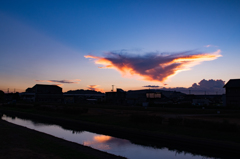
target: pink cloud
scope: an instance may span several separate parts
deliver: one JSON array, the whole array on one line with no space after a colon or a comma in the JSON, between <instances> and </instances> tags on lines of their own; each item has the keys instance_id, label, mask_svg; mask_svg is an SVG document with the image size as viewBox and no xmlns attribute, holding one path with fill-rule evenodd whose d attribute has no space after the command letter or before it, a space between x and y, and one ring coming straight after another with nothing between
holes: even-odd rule
<instances>
[{"instance_id":1,"label":"pink cloud","mask_svg":"<svg viewBox=\"0 0 240 159\"><path fill-rule=\"evenodd\" d=\"M217 47L219 46L211 45L207 45L205 46L203 47Z\"/></svg>"},{"instance_id":2,"label":"pink cloud","mask_svg":"<svg viewBox=\"0 0 240 159\"><path fill-rule=\"evenodd\" d=\"M99 86L100 85L88 85L87 89L100 92L104 92L104 90L100 88L95 88Z\"/></svg>"}]
</instances>

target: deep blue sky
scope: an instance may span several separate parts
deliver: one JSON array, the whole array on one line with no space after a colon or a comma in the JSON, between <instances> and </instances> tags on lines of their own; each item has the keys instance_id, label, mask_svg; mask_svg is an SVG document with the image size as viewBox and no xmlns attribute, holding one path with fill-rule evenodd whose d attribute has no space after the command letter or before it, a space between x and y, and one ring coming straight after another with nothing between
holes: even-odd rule
<instances>
[{"instance_id":1,"label":"deep blue sky","mask_svg":"<svg viewBox=\"0 0 240 159\"><path fill-rule=\"evenodd\" d=\"M71 1L31 0L1 0L0 5L0 51L1 61L0 76L1 84L0 89L15 88L23 90L28 86L38 83L34 80L69 80L80 79L79 84L64 84L63 88L66 90L71 89L84 89L89 85L98 85L106 91L110 90L112 84L116 85L125 89L136 89L148 84L153 85L160 84L156 82L145 81L122 77L120 73L114 70L108 69L107 70L99 69L94 63L82 56L90 54L100 56L105 52L127 49L130 54L133 52L141 55L150 52L161 52L174 53L192 50L200 52L213 52L220 49L222 57L217 58L216 60L204 62L198 65L193 67L188 71L181 72L169 79L166 83L171 87L181 86L188 87L194 83L204 79L221 79L226 81L232 78L239 78L239 66L238 59L240 59L240 0L232 0L185 0L154 1L113 0L109 1L101 0ZM207 45L213 46L206 48Z\"/></svg>"}]
</instances>

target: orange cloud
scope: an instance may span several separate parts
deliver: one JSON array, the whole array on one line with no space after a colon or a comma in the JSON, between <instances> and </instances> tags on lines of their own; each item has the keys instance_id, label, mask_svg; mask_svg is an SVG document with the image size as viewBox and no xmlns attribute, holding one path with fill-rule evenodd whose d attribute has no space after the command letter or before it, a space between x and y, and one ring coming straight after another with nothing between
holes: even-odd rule
<instances>
[{"instance_id":1,"label":"orange cloud","mask_svg":"<svg viewBox=\"0 0 240 159\"><path fill-rule=\"evenodd\" d=\"M122 73L123 76L129 75L131 76L136 75L141 76L143 80L150 81L164 82L168 78L177 74L182 71L188 70L192 67L201 63L201 62L214 60L221 56L221 50L217 50L216 52L208 53L202 53L190 51L172 54L167 55L163 55L158 53L151 53L143 55L132 56L125 54L113 53L115 52L108 53L106 57L101 57L89 55L83 56L86 58L94 59L95 64L99 64L104 66L98 68L112 68L117 70Z\"/></svg>"},{"instance_id":2,"label":"orange cloud","mask_svg":"<svg viewBox=\"0 0 240 159\"><path fill-rule=\"evenodd\" d=\"M57 86L61 87L65 84L57 84Z\"/></svg>"},{"instance_id":3,"label":"orange cloud","mask_svg":"<svg viewBox=\"0 0 240 159\"><path fill-rule=\"evenodd\" d=\"M95 88L99 86L100 85L88 85L87 89L100 92L104 92L104 90L100 88Z\"/></svg>"}]
</instances>

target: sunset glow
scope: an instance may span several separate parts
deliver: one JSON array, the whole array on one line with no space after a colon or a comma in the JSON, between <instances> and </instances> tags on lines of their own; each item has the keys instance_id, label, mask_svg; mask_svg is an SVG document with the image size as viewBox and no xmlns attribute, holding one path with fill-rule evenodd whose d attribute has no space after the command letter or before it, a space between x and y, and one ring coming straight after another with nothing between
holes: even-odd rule
<instances>
[{"instance_id":1,"label":"sunset glow","mask_svg":"<svg viewBox=\"0 0 240 159\"><path fill-rule=\"evenodd\" d=\"M56 85L60 86L63 92L78 90L90 90L104 92L112 91L112 86L123 89L125 91L143 89L142 86L155 85L162 87L183 87L187 88L204 79L209 80L219 80L226 81L239 78L239 61L240 57L239 36L240 21L238 21L240 13L240 1L197 1L187 0L183 2L178 0L164 1L150 1L146 0L140 1L134 0L130 1L77 1L73 3L66 1L30 1L9 0L0 2L0 22L0 88L4 93L23 92L28 88L37 84Z\"/></svg>"}]
</instances>

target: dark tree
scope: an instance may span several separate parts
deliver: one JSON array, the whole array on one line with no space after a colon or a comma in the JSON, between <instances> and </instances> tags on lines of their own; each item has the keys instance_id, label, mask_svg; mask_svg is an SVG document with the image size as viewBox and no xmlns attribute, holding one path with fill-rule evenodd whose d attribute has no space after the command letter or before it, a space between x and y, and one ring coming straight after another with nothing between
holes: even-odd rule
<instances>
[{"instance_id":1,"label":"dark tree","mask_svg":"<svg viewBox=\"0 0 240 159\"><path fill-rule=\"evenodd\" d=\"M4 100L5 93L1 90L0 91L0 102L3 102Z\"/></svg>"},{"instance_id":2,"label":"dark tree","mask_svg":"<svg viewBox=\"0 0 240 159\"><path fill-rule=\"evenodd\" d=\"M14 100L18 100L19 98L19 93L17 92L13 94L13 98Z\"/></svg>"}]
</instances>

